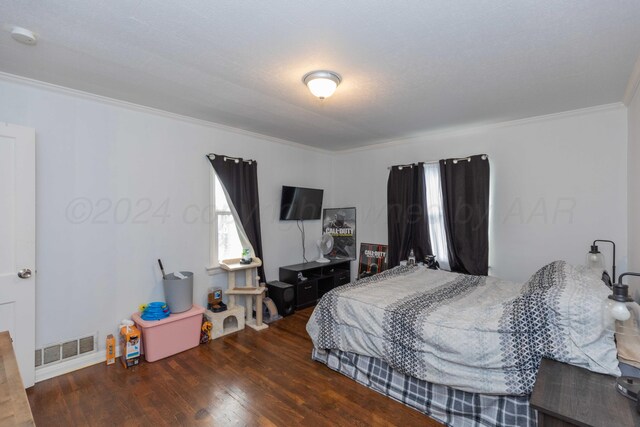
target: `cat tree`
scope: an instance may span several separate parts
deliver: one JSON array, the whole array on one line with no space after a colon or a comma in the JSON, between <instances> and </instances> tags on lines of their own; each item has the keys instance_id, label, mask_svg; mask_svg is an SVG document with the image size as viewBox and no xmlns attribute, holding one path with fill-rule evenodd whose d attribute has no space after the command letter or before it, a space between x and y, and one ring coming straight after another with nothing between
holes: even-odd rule
<instances>
[{"instance_id":1,"label":"cat tree","mask_svg":"<svg viewBox=\"0 0 640 427\"><path fill-rule=\"evenodd\" d=\"M259 258L253 258L251 264L240 264L240 258L224 260L220 262L220 267L224 270L228 272L228 288L225 292L229 297L228 304L230 310L236 306L236 297L244 297L245 319L245 325L250 327L255 330L262 330L268 328L268 325L263 323L262 315L263 315L262 307L264 294L266 287L260 285L257 270L263 264ZM236 284L236 272L245 271L245 281L244 286ZM256 315L254 319L253 312L254 302Z\"/></svg>"}]
</instances>

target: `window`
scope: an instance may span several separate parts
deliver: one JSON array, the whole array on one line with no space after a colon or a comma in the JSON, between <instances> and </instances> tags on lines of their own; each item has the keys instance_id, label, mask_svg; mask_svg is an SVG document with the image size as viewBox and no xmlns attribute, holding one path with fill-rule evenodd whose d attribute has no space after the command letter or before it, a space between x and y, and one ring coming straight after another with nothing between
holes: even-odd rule
<instances>
[{"instance_id":1,"label":"window","mask_svg":"<svg viewBox=\"0 0 640 427\"><path fill-rule=\"evenodd\" d=\"M441 269L449 270L448 250L444 222L444 213L442 192L440 174L440 167L439 163L427 163L424 165L425 173L426 189L427 207L430 237L433 254L435 255Z\"/></svg>"},{"instance_id":2,"label":"window","mask_svg":"<svg viewBox=\"0 0 640 427\"><path fill-rule=\"evenodd\" d=\"M246 238L242 238L243 234L240 227L238 227L234 218L234 213L228 201L227 196L217 175L212 170L212 183L211 238L211 259L213 267L217 267L220 260L241 257L243 248L250 248Z\"/></svg>"}]
</instances>

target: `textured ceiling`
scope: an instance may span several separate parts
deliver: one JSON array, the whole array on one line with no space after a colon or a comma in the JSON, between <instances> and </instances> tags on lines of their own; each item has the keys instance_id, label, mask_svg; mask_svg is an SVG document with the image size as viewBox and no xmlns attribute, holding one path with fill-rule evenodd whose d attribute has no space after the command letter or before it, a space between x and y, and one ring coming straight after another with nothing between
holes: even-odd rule
<instances>
[{"instance_id":1,"label":"textured ceiling","mask_svg":"<svg viewBox=\"0 0 640 427\"><path fill-rule=\"evenodd\" d=\"M330 150L350 148L465 124L477 124L522 118L620 101L640 49L640 1L564 0L370 1L232 0L228 1L184 0L178 2L151 0L4 0L0 2L0 71L11 73ZM304 74L315 69L330 69L342 74L343 81L334 96L322 102L312 97L300 80ZM34 48L14 42L6 29L13 25L28 27L40 35L39 43Z\"/></svg>"}]
</instances>

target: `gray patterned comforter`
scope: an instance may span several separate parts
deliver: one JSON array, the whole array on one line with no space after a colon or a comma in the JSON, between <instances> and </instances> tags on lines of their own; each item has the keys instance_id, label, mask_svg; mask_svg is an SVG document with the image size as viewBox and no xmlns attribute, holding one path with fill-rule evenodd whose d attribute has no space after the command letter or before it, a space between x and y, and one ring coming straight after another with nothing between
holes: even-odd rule
<instances>
[{"instance_id":1,"label":"gray patterned comforter","mask_svg":"<svg viewBox=\"0 0 640 427\"><path fill-rule=\"evenodd\" d=\"M307 325L307 330L317 349L336 349L382 359L393 368L413 377L465 391L488 394L525 395L531 392L541 358L546 357L583 367L593 371L613 375L619 375L613 334L602 325L600 313L602 303L609 291L596 276L581 271L562 261L556 261L542 268L523 285L491 277L471 276L431 270L421 267L398 267L382 273L335 289L325 295L317 305Z\"/></svg>"}]
</instances>

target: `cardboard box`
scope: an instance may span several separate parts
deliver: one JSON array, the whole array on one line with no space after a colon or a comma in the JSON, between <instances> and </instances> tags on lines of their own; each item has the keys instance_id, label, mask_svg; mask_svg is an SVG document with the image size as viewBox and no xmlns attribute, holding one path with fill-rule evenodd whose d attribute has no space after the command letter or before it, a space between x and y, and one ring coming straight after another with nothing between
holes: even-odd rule
<instances>
[{"instance_id":1,"label":"cardboard box","mask_svg":"<svg viewBox=\"0 0 640 427\"><path fill-rule=\"evenodd\" d=\"M110 334L107 336L106 343L106 365L110 365L115 363L116 354L115 345L115 340L114 335Z\"/></svg>"},{"instance_id":2,"label":"cardboard box","mask_svg":"<svg viewBox=\"0 0 640 427\"><path fill-rule=\"evenodd\" d=\"M141 333L135 326L122 326L120 330L120 341L122 354L121 360L126 369L127 368L138 365L140 361Z\"/></svg>"}]
</instances>

